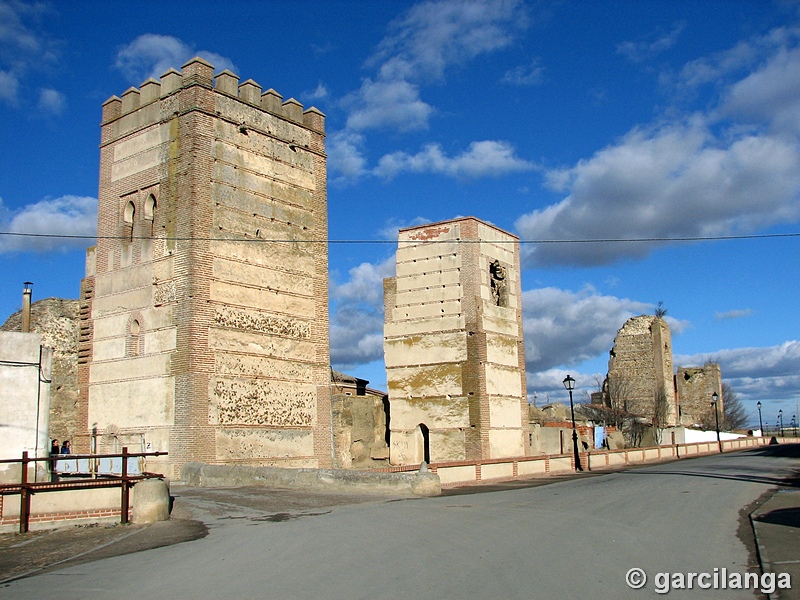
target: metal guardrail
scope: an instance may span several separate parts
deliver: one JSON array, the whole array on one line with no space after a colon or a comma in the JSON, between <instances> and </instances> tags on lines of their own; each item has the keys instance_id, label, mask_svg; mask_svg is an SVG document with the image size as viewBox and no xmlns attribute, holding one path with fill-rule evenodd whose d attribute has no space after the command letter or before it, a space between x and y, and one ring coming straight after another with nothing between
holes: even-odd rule
<instances>
[{"instance_id":1,"label":"metal guardrail","mask_svg":"<svg viewBox=\"0 0 800 600\"><path fill-rule=\"evenodd\" d=\"M121 486L121 524L127 523L130 504L130 487L137 481L152 478L161 478L163 474L143 472L132 476L128 471L129 459L150 456L165 456L168 452L129 453L127 447L123 447L120 454L96 454L74 455L62 455L44 458L30 458L27 451L23 451L21 459L0 459L0 464L13 464L17 463L21 465L20 483L0 484L0 494L20 494L20 533L25 533L29 531L31 496L36 493L77 489L89 489ZM65 460L76 460L76 465L84 458L92 467L88 473L78 473L71 469L69 475L75 478L68 481L28 482L29 463L48 462L53 470L56 463ZM97 468L102 461L110 459L114 465L117 458L121 458L119 474Z\"/></svg>"}]
</instances>

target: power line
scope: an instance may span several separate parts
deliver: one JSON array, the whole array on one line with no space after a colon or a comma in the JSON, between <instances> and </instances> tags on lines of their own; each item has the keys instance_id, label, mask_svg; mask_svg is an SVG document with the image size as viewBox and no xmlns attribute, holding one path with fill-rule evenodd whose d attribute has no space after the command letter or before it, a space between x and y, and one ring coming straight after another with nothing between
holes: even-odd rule
<instances>
[{"instance_id":1,"label":"power line","mask_svg":"<svg viewBox=\"0 0 800 600\"><path fill-rule=\"evenodd\" d=\"M188 237L110 236L13 232L0 232L0 236L53 239L98 240L122 240L126 241L139 240L190 241L229 241L256 243L310 243L345 244L397 244L398 240L336 239L305 239L245 237L237 238L192 236ZM519 240L519 244L625 243L684 242L740 240L785 238L800 237L800 232L782 233L740 235L661 237L574 239L557 240L549 239ZM443 239L445 240L401 240L405 242L444 243L482 243L487 240ZM517 240L492 240L492 243L516 243Z\"/></svg>"}]
</instances>

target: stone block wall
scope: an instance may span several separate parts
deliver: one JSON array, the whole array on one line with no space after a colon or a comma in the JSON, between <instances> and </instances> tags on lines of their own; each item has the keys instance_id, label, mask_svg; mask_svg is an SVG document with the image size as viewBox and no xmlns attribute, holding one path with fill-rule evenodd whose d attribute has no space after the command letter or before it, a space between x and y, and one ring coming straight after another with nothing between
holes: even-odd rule
<instances>
[{"instance_id":1,"label":"stone block wall","mask_svg":"<svg viewBox=\"0 0 800 600\"><path fill-rule=\"evenodd\" d=\"M676 425L678 420L678 408L674 390L671 336L669 327L663 319L654 316L642 315L628 320L617 333L609 362L607 389L614 407L651 419L654 413L656 399L661 395L666 400L666 426Z\"/></svg>"},{"instance_id":2,"label":"stone block wall","mask_svg":"<svg viewBox=\"0 0 800 600\"><path fill-rule=\"evenodd\" d=\"M87 368L81 390L88 402L86 428L104 441L129 444L138 441L144 451L169 451L162 468L175 477L185 461L290 466L329 466L331 462L328 319L326 158L324 152L324 115L276 93L226 71L213 76L213 65L195 58L178 71L173 70L107 101L103 107L97 247L83 287L86 328L81 353Z\"/></svg>"},{"instance_id":3,"label":"stone block wall","mask_svg":"<svg viewBox=\"0 0 800 600\"><path fill-rule=\"evenodd\" d=\"M399 236L396 277L385 282L385 318L384 345L389 391L392 464L414 464L422 461L467 460L525 455L527 444L527 419L518 238L477 219L470 217L400 230Z\"/></svg>"},{"instance_id":4,"label":"stone block wall","mask_svg":"<svg viewBox=\"0 0 800 600\"><path fill-rule=\"evenodd\" d=\"M701 367L677 367L677 372L675 378L675 384L680 404L680 425L690 427L702 424L710 425L715 423L713 410L711 406L712 396L716 392L719 398L717 407L721 425L724 412L724 399L722 395L722 382L720 365L716 363L708 363Z\"/></svg>"}]
</instances>

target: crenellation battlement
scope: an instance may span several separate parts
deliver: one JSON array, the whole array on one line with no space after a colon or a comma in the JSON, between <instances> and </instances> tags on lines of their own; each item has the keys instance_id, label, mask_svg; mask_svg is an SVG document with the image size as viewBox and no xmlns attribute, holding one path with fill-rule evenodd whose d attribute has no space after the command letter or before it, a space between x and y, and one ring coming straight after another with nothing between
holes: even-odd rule
<instances>
[{"instance_id":1,"label":"crenellation battlement","mask_svg":"<svg viewBox=\"0 0 800 600\"><path fill-rule=\"evenodd\" d=\"M261 108L269 112L280 114L281 112L283 101L283 97L274 89L271 88L261 95Z\"/></svg>"},{"instance_id":2,"label":"crenellation battlement","mask_svg":"<svg viewBox=\"0 0 800 600\"><path fill-rule=\"evenodd\" d=\"M239 85L238 89L239 93L239 98L244 101L255 106L260 107L261 105L261 87L258 83L251 79L249 79Z\"/></svg>"},{"instance_id":3,"label":"crenellation battlement","mask_svg":"<svg viewBox=\"0 0 800 600\"><path fill-rule=\"evenodd\" d=\"M153 78L148 78L140 87L140 105L143 106L161 98L161 83Z\"/></svg>"},{"instance_id":4,"label":"crenellation battlement","mask_svg":"<svg viewBox=\"0 0 800 600\"><path fill-rule=\"evenodd\" d=\"M183 65L183 72L170 67L159 79L149 78L139 88L131 87L122 94L122 98L113 95L103 106L102 124L105 124L130 114L154 102L165 98L177 92L181 89L196 85L207 87L219 93L235 98L250 105L320 133L324 133L325 114L313 106L307 109L293 97L284 101L283 96L271 88L262 92L262 87L251 78L239 84L239 76L226 69L215 75L213 66L201 58L197 57Z\"/></svg>"},{"instance_id":5,"label":"crenellation battlement","mask_svg":"<svg viewBox=\"0 0 800 600\"><path fill-rule=\"evenodd\" d=\"M293 121L299 123L303 123L303 105L292 97L283 103L282 107L284 116Z\"/></svg>"},{"instance_id":6,"label":"crenellation battlement","mask_svg":"<svg viewBox=\"0 0 800 600\"><path fill-rule=\"evenodd\" d=\"M227 94L234 97L237 97L239 92L239 78L237 75L226 69L219 73L215 77L215 89L220 92Z\"/></svg>"},{"instance_id":7,"label":"crenellation battlement","mask_svg":"<svg viewBox=\"0 0 800 600\"><path fill-rule=\"evenodd\" d=\"M104 102L102 106L102 121L105 122L118 118L121 114L122 101L118 96L114 95Z\"/></svg>"},{"instance_id":8,"label":"crenellation battlement","mask_svg":"<svg viewBox=\"0 0 800 600\"><path fill-rule=\"evenodd\" d=\"M161 96L162 98L171 94L180 89L182 81L182 76L181 72L173 68L171 68L161 76Z\"/></svg>"},{"instance_id":9,"label":"crenellation battlement","mask_svg":"<svg viewBox=\"0 0 800 600\"><path fill-rule=\"evenodd\" d=\"M134 87L131 87L122 94L122 105L121 110L123 114L126 114L134 111L140 107L140 90Z\"/></svg>"}]
</instances>

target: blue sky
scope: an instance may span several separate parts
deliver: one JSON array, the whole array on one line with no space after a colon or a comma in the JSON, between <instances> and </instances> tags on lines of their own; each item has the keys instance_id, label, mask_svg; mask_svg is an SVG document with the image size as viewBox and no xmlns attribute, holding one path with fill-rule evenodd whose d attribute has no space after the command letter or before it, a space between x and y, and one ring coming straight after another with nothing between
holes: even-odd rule
<instances>
[{"instance_id":1,"label":"blue sky","mask_svg":"<svg viewBox=\"0 0 800 600\"><path fill-rule=\"evenodd\" d=\"M800 333L797 314L800 201L800 2L762 0L525 2L521 0L392 2L385 1L157 2L0 2L0 232L0 321L20 308L22 281L34 281L34 298L78 296L87 240L7 235L11 233L91 235L95 233L100 106L106 99L197 56L326 113L330 239L366 243L330 243L332 359L336 368L370 380L372 387L386 389L382 352L382 279L393 274L397 228L470 214L517 234L524 242L522 275L529 391L541 402L565 400L561 381L568 372L589 392L604 373L615 333L630 316L652 313L660 300L669 313L676 367L716 361L756 422L755 402L762 401L765 424L797 413L800 384Z\"/></svg>"}]
</instances>

